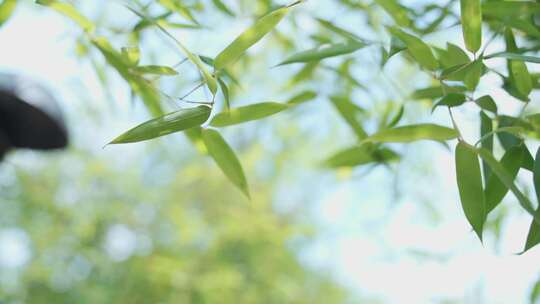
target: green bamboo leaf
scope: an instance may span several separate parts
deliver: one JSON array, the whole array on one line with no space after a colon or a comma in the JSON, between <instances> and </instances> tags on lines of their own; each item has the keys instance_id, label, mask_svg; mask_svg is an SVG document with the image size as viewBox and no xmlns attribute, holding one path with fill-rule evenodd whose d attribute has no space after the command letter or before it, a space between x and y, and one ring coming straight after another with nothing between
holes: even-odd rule
<instances>
[{"instance_id":1,"label":"green bamboo leaf","mask_svg":"<svg viewBox=\"0 0 540 304\"><path fill-rule=\"evenodd\" d=\"M525 145L522 145L523 139L516 135L516 133L510 132L499 132L497 136L503 148L507 151L516 145L521 146L524 150L523 163L522 161L521 167L532 172L534 164L534 160L531 154ZM498 129L504 129L508 127L521 127L528 130L530 126L526 122L516 118L504 115L498 115L499 125Z\"/></svg>"},{"instance_id":2,"label":"green bamboo leaf","mask_svg":"<svg viewBox=\"0 0 540 304\"><path fill-rule=\"evenodd\" d=\"M442 106L454 107L459 106L465 103L467 99L465 95L461 93L449 93L443 97L433 106L432 111L437 107Z\"/></svg>"},{"instance_id":3,"label":"green bamboo leaf","mask_svg":"<svg viewBox=\"0 0 540 304\"><path fill-rule=\"evenodd\" d=\"M522 18L524 19L536 13L540 12L540 3L529 1L486 1L482 6L483 15L495 17L501 19Z\"/></svg>"},{"instance_id":4,"label":"green bamboo leaf","mask_svg":"<svg viewBox=\"0 0 540 304\"><path fill-rule=\"evenodd\" d=\"M153 119L143 123L131 129L114 139L110 144L120 144L138 142L147 140L192 128L203 124L209 117L211 112L211 108L206 106L198 106L198 107L176 111Z\"/></svg>"},{"instance_id":5,"label":"green bamboo leaf","mask_svg":"<svg viewBox=\"0 0 540 304\"><path fill-rule=\"evenodd\" d=\"M482 186L482 179L478 157L477 153L473 147L463 142L459 142L456 148L455 154L456 168L456 175L462 207L466 217L469 222L478 236L481 241L482 239L483 226L486 212L484 194Z\"/></svg>"},{"instance_id":6,"label":"green bamboo leaf","mask_svg":"<svg viewBox=\"0 0 540 304\"><path fill-rule=\"evenodd\" d=\"M388 142L405 143L423 140L444 141L454 139L458 137L458 132L453 129L433 124L417 124L415 125L411 125L399 127L391 129L387 129L377 132L364 140L368 142Z\"/></svg>"},{"instance_id":7,"label":"green bamboo leaf","mask_svg":"<svg viewBox=\"0 0 540 304\"><path fill-rule=\"evenodd\" d=\"M532 80L526 65L524 61L514 60L508 59L508 65L509 75L510 81L520 94L526 97L529 95L532 90ZM517 50L517 47L513 33L511 29L507 28L505 31L505 38L507 50L509 52L513 52Z\"/></svg>"},{"instance_id":8,"label":"green bamboo leaf","mask_svg":"<svg viewBox=\"0 0 540 304\"><path fill-rule=\"evenodd\" d=\"M249 28L240 35L219 54L216 56L214 66L216 71L218 71L237 61L244 53L249 48L260 40L276 26L285 16L289 12L289 7L282 7L259 19L253 26Z\"/></svg>"},{"instance_id":9,"label":"green bamboo leaf","mask_svg":"<svg viewBox=\"0 0 540 304\"><path fill-rule=\"evenodd\" d=\"M230 96L228 87L226 83L220 78L218 78L218 82L219 84L224 97L225 105L225 107L227 111L230 110Z\"/></svg>"},{"instance_id":10,"label":"green bamboo leaf","mask_svg":"<svg viewBox=\"0 0 540 304\"><path fill-rule=\"evenodd\" d=\"M223 138L216 130L208 129L204 129L202 132L202 137L209 154L220 168L227 178L249 198L250 196L249 190L246 178L241 164L234 152Z\"/></svg>"},{"instance_id":11,"label":"green bamboo leaf","mask_svg":"<svg viewBox=\"0 0 540 304\"><path fill-rule=\"evenodd\" d=\"M427 99L433 100L442 97L447 93L461 93L466 91L466 88L463 86L445 86L444 89L440 86L434 86L415 90L412 94L411 98L416 100Z\"/></svg>"},{"instance_id":12,"label":"green bamboo leaf","mask_svg":"<svg viewBox=\"0 0 540 304\"><path fill-rule=\"evenodd\" d=\"M482 60L481 58L472 62L472 64L465 69L464 70L465 75L463 81L468 90L473 91L475 90L478 85L483 74L484 69L484 65Z\"/></svg>"},{"instance_id":13,"label":"green bamboo leaf","mask_svg":"<svg viewBox=\"0 0 540 304\"><path fill-rule=\"evenodd\" d=\"M184 1L170 0L157 0L162 6L171 11L177 13L191 21L197 24L198 24L197 20L194 17L190 10L186 6L181 3Z\"/></svg>"},{"instance_id":14,"label":"green bamboo leaf","mask_svg":"<svg viewBox=\"0 0 540 304\"><path fill-rule=\"evenodd\" d=\"M94 32L95 26L93 22L92 22L84 16L79 13L75 7L68 3L56 1L57 0L36 0L36 3L42 5L50 7L53 9L69 18L80 26L84 30L89 33Z\"/></svg>"},{"instance_id":15,"label":"green bamboo leaf","mask_svg":"<svg viewBox=\"0 0 540 304\"><path fill-rule=\"evenodd\" d=\"M482 111L480 111L480 122L481 120L480 129L480 134L481 138L485 138L485 140L481 141L481 147L493 153L493 123L491 119ZM491 174L491 170L485 161L482 161L483 177L486 186L488 184L488 180ZM486 198L486 202L488 201Z\"/></svg>"},{"instance_id":16,"label":"green bamboo leaf","mask_svg":"<svg viewBox=\"0 0 540 304\"><path fill-rule=\"evenodd\" d=\"M447 43L447 48L446 50L438 48L435 48L436 53L438 54L441 65L445 68L466 64L471 61L466 52L456 45L451 43Z\"/></svg>"},{"instance_id":17,"label":"green bamboo leaf","mask_svg":"<svg viewBox=\"0 0 540 304\"><path fill-rule=\"evenodd\" d=\"M132 70L133 71L140 74L149 74L160 75L171 76L178 75L177 71L171 68L166 66L152 65L149 65L145 66L141 66L133 67Z\"/></svg>"},{"instance_id":18,"label":"green bamboo leaf","mask_svg":"<svg viewBox=\"0 0 540 304\"><path fill-rule=\"evenodd\" d=\"M410 27L413 21L410 20L408 12L406 8L399 4L399 2L395 0L375 0L375 2L381 6L392 18L399 26L404 27Z\"/></svg>"},{"instance_id":19,"label":"green bamboo leaf","mask_svg":"<svg viewBox=\"0 0 540 304\"><path fill-rule=\"evenodd\" d=\"M394 27L390 27L389 30L391 34L395 36L403 42L408 48L408 50L414 59L423 67L429 70L436 70L439 66L438 62L434 56L430 47L419 38L413 35L409 34L405 32L400 29Z\"/></svg>"},{"instance_id":20,"label":"green bamboo leaf","mask_svg":"<svg viewBox=\"0 0 540 304\"><path fill-rule=\"evenodd\" d=\"M214 6L224 13L232 17L236 16L235 15L234 12L227 7L223 2L224 1L218 0L212 0Z\"/></svg>"},{"instance_id":21,"label":"green bamboo leaf","mask_svg":"<svg viewBox=\"0 0 540 304\"><path fill-rule=\"evenodd\" d=\"M490 95L485 95L473 101L482 109L496 114L497 114L498 111L496 103Z\"/></svg>"},{"instance_id":22,"label":"green bamboo leaf","mask_svg":"<svg viewBox=\"0 0 540 304\"><path fill-rule=\"evenodd\" d=\"M125 61L126 62L131 66L137 66L140 60L140 49L137 47L124 47L121 49L121 53Z\"/></svg>"},{"instance_id":23,"label":"green bamboo leaf","mask_svg":"<svg viewBox=\"0 0 540 304\"><path fill-rule=\"evenodd\" d=\"M330 99L338 112L349 125L353 130L359 140L363 140L367 137L367 133L364 130L361 124L357 121L356 116L357 111L358 113L358 107L350 101L348 97L342 96L331 96Z\"/></svg>"},{"instance_id":24,"label":"green bamboo leaf","mask_svg":"<svg viewBox=\"0 0 540 304\"><path fill-rule=\"evenodd\" d=\"M4 0L0 5L0 27L11 17L15 10L17 4L17 0Z\"/></svg>"},{"instance_id":25,"label":"green bamboo leaf","mask_svg":"<svg viewBox=\"0 0 540 304\"><path fill-rule=\"evenodd\" d=\"M399 109L395 116L390 120L387 126L388 128L392 128L396 126L401 120L404 114L405 106L402 104Z\"/></svg>"},{"instance_id":26,"label":"green bamboo leaf","mask_svg":"<svg viewBox=\"0 0 540 304\"><path fill-rule=\"evenodd\" d=\"M317 18L316 19L320 25L329 30L347 39L355 40L361 42L365 41L364 40L364 39L349 31L335 25L331 22L323 19Z\"/></svg>"},{"instance_id":27,"label":"green bamboo leaf","mask_svg":"<svg viewBox=\"0 0 540 304\"><path fill-rule=\"evenodd\" d=\"M540 224L533 219L531 223L527 237L526 243L523 252L525 252L537 245L540 241ZM537 151L535 160L534 164L533 175L533 180L537 201L540 205L540 147ZM535 215L536 217L540 217L540 206L538 206Z\"/></svg>"},{"instance_id":28,"label":"green bamboo leaf","mask_svg":"<svg viewBox=\"0 0 540 304\"><path fill-rule=\"evenodd\" d=\"M285 104L273 102L262 102L264 103L259 103L231 109L228 111L217 114L211 121L209 124L215 127L223 127L242 123L246 122L261 119L273 115L289 108L289 106Z\"/></svg>"},{"instance_id":29,"label":"green bamboo leaf","mask_svg":"<svg viewBox=\"0 0 540 304\"><path fill-rule=\"evenodd\" d=\"M366 46L366 44L355 41L351 41L346 43L333 44L297 53L293 55L277 65L278 66L294 63L305 63L315 61L320 61L323 59L343 55L352 53Z\"/></svg>"},{"instance_id":30,"label":"green bamboo leaf","mask_svg":"<svg viewBox=\"0 0 540 304\"><path fill-rule=\"evenodd\" d=\"M475 54L480 48L482 43L482 19L481 0L460 0L461 8L461 20L463 32L463 35L467 49Z\"/></svg>"},{"instance_id":31,"label":"green bamboo leaf","mask_svg":"<svg viewBox=\"0 0 540 304\"><path fill-rule=\"evenodd\" d=\"M323 166L330 168L341 168L354 167L374 163L387 163L399 159L399 155L390 149L382 148L374 151L371 145L361 145L348 148L337 152L323 162Z\"/></svg>"},{"instance_id":32,"label":"green bamboo leaf","mask_svg":"<svg viewBox=\"0 0 540 304\"><path fill-rule=\"evenodd\" d=\"M299 93L290 98L286 103L289 105L297 105L312 100L317 97L317 93L315 91L307 90Z\"/></svg>"},{"instance_id":33,"label":"green bamboo leaf","mask_svg":"<svg viewBox=\"0 0 540 304\"><path fill-rule=\"evenodd\" d=\"M484 57L485 59L500 58L511 60L526 62L536 63L540 64L540 57L524 55L516 53L510 52L498 52L500 53L496 53L488 55Z\"/></svg>"},{"instance_id":34,"label":"green bamboo leaf","mask_svg":"<svg viewBox=\"0 0 540 304\"><path fill-rule=\"evenodd\" d=\"M524 209L530 214L534 216L537 223L540 223L540 218L535 216L535 210L531 202L515 185L512 177L507 171L502 164L498 162L492 154L492 153L485 149L481 148L477 150L479 155L490 167L492 171L501 181L504 185L512 191L518 200L523 209Z\"/></svg>"},{"instance_id":35,"label":"green bamboo leaf","mask_svg":"<svg viewBox=\"0 0 540 304\"><path fill-rule=\"evenodd\" d=\"M499 205L510 189L502 182L496 174L491 174L488 179L485 190L486 202L486 215L488 214ZM513 181L517 176L523 156L523 149L519 146L514 146L504 154L500 162L500 163L505 170L509 178Z\"/></svg>"}]
</instances>

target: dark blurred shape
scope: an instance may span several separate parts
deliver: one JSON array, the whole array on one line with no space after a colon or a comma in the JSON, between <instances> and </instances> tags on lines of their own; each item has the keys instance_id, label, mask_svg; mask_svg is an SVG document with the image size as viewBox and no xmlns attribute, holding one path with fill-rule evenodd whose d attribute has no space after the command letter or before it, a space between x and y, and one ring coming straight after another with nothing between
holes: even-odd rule
<instances>
[{"instance_id":1,"label":"dark blurred shape","mask_svg":"<svg viewBox=\"0 0 540 304\"><path fill-rule=\"evenodd\" d=\"M17 148L25 148L43 150L59 149L67 146L68 140L67 131L64 124L60 109L56 100L44 87L27 78L11 74L0 74L0 160L7 151Z\"/></svg>"}]
</instances>

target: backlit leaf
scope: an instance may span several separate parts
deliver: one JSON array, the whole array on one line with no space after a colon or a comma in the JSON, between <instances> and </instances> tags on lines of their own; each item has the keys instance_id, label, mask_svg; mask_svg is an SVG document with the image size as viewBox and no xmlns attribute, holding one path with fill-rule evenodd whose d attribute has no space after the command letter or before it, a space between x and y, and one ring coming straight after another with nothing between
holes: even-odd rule
<instances>
[{"instance_id":1,"label":"backlit leaf","mask_svg":"<svg viewBox=\"0 0 540 304\"><path fill-rule=\"evenodd\" d=\"M249 199L250 195L246 178L242 166L235 153L223 138L216 130L208 129L204 129L202 132L202 137L209 154L214 160L218 166L229 180L245 194Z\"/></svg>"},{"instance_id":2,"label":"backlit leaf","mask_svg":"<svg viewBox=\"0 0 540 304\"><path fill-rule=\"evenodd\" d=\"M465 44L468 50L475 53L480 49L482 41L482 19L481 0L460 0L461 8L461 20Z\"/></svg>"},{"instance_id":3,"label":"backlit leaf","mask_svg":"<svg viewBox=\"0 0 540 304\"><path fill-rule=\"evenodd\" d=\"M0 5L0 27L11 17L15 10L17 2L17 0L4 0Z\"/></svg>"},{"instance_id":4,"label":"backlit leaf","mask_svg":"<svg viewBox=\"0 0 540 304\"><path fill-rule=\"evenodd\" d=\"M178 74L178 72L173 69L169 67L164 66L152 65L149 65L145 66L139 66L132 68L133 71L140 74L145 74L164 75L172 76Z\"/></svg>"},{"instance_id":5,"label":"backlit leaf","mask_svg":"<svg viewBox=\"0 0 540 304\"><path fill-rule=\"evenodd\" d=\"M211 108L206 106L198 106L198 107L176 111L148 121L133 128L114 139L110 144L118 144L138 142L147 140L185 130L194 127L199 126L205 122L209 117L211 112Z\"/></svg>"},{"instance_id":6,"label":"backlit leaf","mask_svg":"<svg viewBox=\"0 0 540 304\"><path fill-rule=\"evenodd\" d=\"M54 0L36 0L36 3L50 7L60 13L71 19L87 32L92 33L95 29L95 25L88 19L84 16L80 14L74 6L68 3Z\"/></svg>"},{"instance_id":7,"label":"backlit leaf","mask_svg":"<svg viewBox=\"0 0 540 304\"><path fill-rule=\"evenodd\" d=\"M423 67L429 70L436 70L439 66L438 62L434 56L430 47L419 38L413 35L407 33L397 28L389 28L390 33L395 36L407 45L408 50L414 59Z\"/></svg>"},{"instance_id":8,"label":"backlit leaf","mask_svg":"<svg viewBox=\"0 0 540 304\"><path fill-rule=\"evenodd\" d=\"M278 66L283 65L294 63L304 63L314 61L319 61L323 59L351 53L366 46L365 44L356 41L352 41L347 43L333 44L319 48L309 50L297 53L298 54L293 55L282 62L278 64Z\"/></svg>"},{"instance_id":9,"label":"backlit leaf","mask_svg":"<svg viewBox=\"0 0 540 304\"><path fill-rule=\"evenodd\" d=\"M422 140L444 141L454 139L458 137L458 132L454 129L433 124L417 124L415 125L411 125L399 127L391 129L382 130L367 138L366 141L373 142L395 142L404 143Z\"/></svg>"},{"instance_id":10,"label":"backlit leaf","mask_svg":"<svg viewBox=\"0 0 540 304\"><path fill-rule=\"evenodd\" d=\"M480 239L482 241L482 233L485 216L485 200L482 185L482 179L478 157L476 152L473 147L463 142L459 142L456 148L455 154L456 168L456 175L462 207L466 217L469 222Z\"/></svg>"},{"instance_id":11,"label":"backlit leaf","mask_svg":"<svg viewBox=\"0 0 540 304\"><path fill-rule=\"evenodd\" d=\"M527 237L526 243L525 247L523 251L524 252L530 249L540 243L540 224L533 219L531 223ZM537 151L534 165L533 174L533 182L535 190L537 200L540 204L540 147ZM540 206L538 206L536 212L536 216L540 218Z\"/></svg>"},{"instance_id":12,"label":"backlit leaf","mask_svg":"<svg viewBox=\"0 0 540 304\"><path fill-rule=\"evenodd\" d=\"M212 119L210 124L215 127L223 127L242 123L246 122L261 119L273 115L289 108L289 106L285 104L273 102L262 102L264 103L251 104L243 107L233 108L228 111L223 112L218 114Z\"/></svg>"}]
</instances>

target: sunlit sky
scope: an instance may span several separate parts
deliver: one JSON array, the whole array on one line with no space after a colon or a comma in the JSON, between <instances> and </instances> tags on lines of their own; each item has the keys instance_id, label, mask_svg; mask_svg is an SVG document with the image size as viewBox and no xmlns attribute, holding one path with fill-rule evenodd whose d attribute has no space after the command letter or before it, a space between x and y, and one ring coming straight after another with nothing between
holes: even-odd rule
<instances>
[{"instance_id":1,"label":"sunlit sky","mask_svg":"<svg viewBox=\"0 0 540 304\"><path fill-rule=\"evenodd\" d=\"M538 248L522 256L515 255L522 247L531 218L521 213L514 212L505 225L502 241L498 250L493 247L493 238L488 236L483 247L471 231L462 212L455 183L453 156L443 147L430 143L419 143L411 146L400 172L405 179L400 185L402 197L393 198L391 176L385 168L375 169L369 176L336 178L335 174L325 175L318 180L329 183L321 195L311 204L313 219L320 228L321 235L309 249L301 253L301 258L311 266L334 274L336 278L360 294L382 299L389 303L435 303L444 299L454 299L464 303L525 303L532 285L538 277L540 266L540 252ZM79 79L92 94L88 102L106 103L103 91L90 69L82 67L73 54L74 45L70 33L71 23L49 11L31 9L20 7L13 19L0 30L0 71L10 71L30 75L43 82L57 92L64 108L79 107L74 100L83 88L73 87L74 79ZM9 264L19 266L28 259L28 239L21 232L8 227L0 230L0 266ZM309 176L314 173L308 167L290 187L309 190ZM80 141L93 142L100 148L113 133L94 135ZM111 129L118 130L133 123L128 114L119 117L119 122ZM435 201L433 214L429 213L423 201ZM419 158L433 166L430 171L414 160ZM517 203L508 196L505 204L510 205ZM468 114L458 115L458 119L466 120ZM277 200L287 199L282 195L276 195ZM476 132L471 125L469 134ZM101 153L115 153L105 150Z\"/></svg>"}]
</instances>

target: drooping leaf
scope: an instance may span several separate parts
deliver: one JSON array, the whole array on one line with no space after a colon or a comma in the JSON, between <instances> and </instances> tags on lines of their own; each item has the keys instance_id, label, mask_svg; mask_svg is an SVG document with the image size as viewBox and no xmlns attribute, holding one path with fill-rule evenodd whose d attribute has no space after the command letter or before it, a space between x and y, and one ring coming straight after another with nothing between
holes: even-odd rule
<instances>
[{"instance_id":1,"label":"drooping leaf","mask_svg":"<svg viewBox=\"0 0 540 304\"><path fill-rule=\"evenodd\" d=\"M532 80L527 67L524 61L508 59L508 66L510 83L514 86L521 95L527 97L532 90ZM509 52L513 52L517 50L517 47L513 33L511 29L507 28L505 31L505 38L507 50Z\"/></svg>"},{"instance_id":2,"label":"drooping leaf","mask_svg":"<svg viewBox=\"0 0 540 304\"><path fill-rule=\"evenodd\" d=\"M287 102L287 104L292 105L296 105L312 100L317 97L317 93L315 91L307 90L299 93L290 98Z\"/></svg>"},{"instance_id":3,"label":"drooping leaf","mask_svg":"<svg viewBox=\"0 0 540 304\"><path fill-rule=\"evenodd\" d=\"M217 72L218 71L237 61L244 53L244 52L261 39L275 27L285 16L289 12L289 7L282 7L259 19L253 26L249 28L240 35L220 53L219 53L215 59L214 66Z\"/></svg>"},{"instance_id":4,"label":"drooping leaf","mask_svg":"<svg viewBox=\"0 0 540 304\"><path fill-rule=\"evenodd\" d=\"M482 19L481 0L460 0L461 8L461 20L465 44L468 50L475 53L480 49L482 42Z\"/></svg>"},{"instance_id":5,"label":"drooping leaf","mask_svg":"<svg viewBox=\"0 0 540 304\"><path fill-rule=\"evenodd\" d=\"M454 139L458 137L458 132L451 128L433 124L418 124L414 125L411 125L399 127L391 129L386 129L378 132L365 139L365 141L374 142L389 142L404 143L425 140L444 141Z\"/></svg>"},{"instance_id":6,"label":"drooping leaf","mask_svg":"<svg viewBox=\"0 0 540 304\"><path fill-rule=\"evenodd\" d=\"M438 62L434 56L430 47L419 38L413 35L407 33L398 28L392 27L389 30L391 34L395 36L407 45L408 50L414 59L423 67L429 70L436 70L439 66Z\"/></svg>"},{"instance_id":7,"label":"drooping leaf","mask_svg":"<svg viewBox=\"0 0 540 304\"><path fill-rule=\"evenodd\" d=\"M219 84L224 97L225 105L225 107L227 111L230 110L230 98L229 89L226 83L220 78L218 78L218 82Z\"/></svg>"},{"instance_id":8,"label":"drooping leaf","mask_svg":"<svg viewBox=\"0 0 540 304\"><path fill-rule=\"evenodd\" d=\"M235 153L223 138L217 130L207 129L203 129L202 133L202 137L209 154L220 168L227 178L249 198L250 196L249 190L246 178L241 164Z\"/></svg>"},{"instance_id":9,"label":"drooping leaf","mask_svg":"<svg viewBox=\"0 0 540 304\"><path fill-rule=\"evenodd\" d=\"M11 17L15 10L17 4L17 0L4 0L0 5L0 27Z\"/></svg>"},{"instance_id":10,"label":"drooping leaf","mask_svg":"<svg viewBox=\"0 0 540 304\"><path fill-rule=\"evenodd\" d=\"M486 215L488 214L499 205L509 190L509 189L499 178L496 174L490 174L485 188L486 204ZM505 170L509 178L513 181L517 176L523 156L523 149L518 146L514 146L505 153L501 159L500 163ZM488 165L488 164L484 161Z\"/></svg>"},{"instance_id":11,"label":"drooping leaf","mask_svg":"<svg viewBox=\"0 0 540 304\"><path fill-rule=\"evenodd\" d=\"M223 127L242 123L246 122L261 119L273 115L289 108L289 106L285 104L273 102L262 102L264 103L251 104L243 107L233 108L228 111L223 112L218 114L212 119L210 124L215 127Z\"/></svg>"},{"instance_id":12,"label":"drooping leaf","mask_svg":"<svg viewBox=\"0 0 540 304\"><path fill-rule=\"evenodd\" d=\"M404 27L410 27L412 23L408 15L407 9L402 6L398 1L394 0L375 0L375 2L381 6L393 19L399 26Z\"/></svg>"},{"instance_id":13,"label":"drooping leaf","mask_svg":"<svg viewBox=\"0 0 540 304\"><path fill-rule=\"evenodd\" d=\"M523 163L522 161L521 167L530 171L533 171L534 160L531 154L525 145L520 144L524 141L514 133L510 132L501 132L497 133L497 137L505 150L507 151L514 146L519 145L524 149ZM509 127L519 126L527 129L528 125L524 122L516 118L504 115L498 115L499 123L499 129Z\"/></svg>"},{"instance_id":14,"label":"drooping leaf","mask_svg":"<svg viewBox=\"0 0 540 304\"><path fill-rule=\"evenodd\" d=\"M54 0L36 0L36 4L44 5L50 7L60 13L69 18L80 26L84 30L89 33L91 33L95 30L95 26L93 22L92 22L84 16L80 14L74 6L68 3Z\"/></svg>"},{"instance_id":15,"label":"drooping leaf","mask_svg":"<svg viewBox=\"0 0 540 304\"><path fill-rule=\"evenodd\" d=\"M279 66L294 63L303 63L315 61L319 61L323 59L352 53L366 46L366 44L355 41L351 41L346 43L333 44L319 48L309 50L297 53L288 58L282 62L277 65Z\"/></svg>"},{"instance_id":16,"label":"drooping leaf","mask_svg":"<svg viewBox=\"0 0 540 304\"><path fill-rule=\"evenodd\" d=\"M201 125L208 120L211 112L211 108L206 106L198 106L198 107L176 111L143 123L131 129L114 139L110 144L120 144L138 142L147 140L177 132Z\"/></svg>"},{"instance_id":17,"label":"drooping leaf","mask_svg":"<svg viewBox=\"0 0 540 304\"><path fill-rule=\"evenodd\" d=\"M480 134L481 138L485 138L485 140L481 141L481 147L493 153L493 135L489 135L493 130L493 123L491 119L482 111L480 111ZM491 171L485 161L482 161L483 177L486 186L491 173Z\"/></svg>"},{"instance_id":18,"label":"drooping leaf","mask_svg":"<svg viewBox=\"0 0 540 304\"><path fill-rule=\"evenodd\" d=\"M126 62L131 66L137 66L140 60L140 49L137 47L124 47L121 49L121 53L125 61Z\"/></svg>"},{"instance_id":19,"label":"drooping leaf","mask_svg":"<svg viewBox=\"0 0 540 304\"><path fill-rule=\"evenodd\" d=\"M482 184L482 179L478 157L476 152L473 147L463 142L459 142L456 148L455 154L456 168L456 175L462 207L466 217L469 222L478 236L481 241L482 239L483 224L486 212L484 194Z\"/></svg>"},{"instance_id":20,"label":"drooping leaf","mask_svg":"<svg viewBox=\"0 0 540 304\"><path fill-rule=\"evenodd\" d=\"M360 141L367 137L367 133L364 130L362 126L358 121L356 117L356 113L358 113L358 109L356 105L351 102L348 97L342 96L331 96L330 99L338 112L352 129Z\"/></svg>"},{"instance_id":21,"label":"drooping leaf","mask_svg":"<svg viewBox=\"0 0 540 304\"><path fill-rule=\"evenodd\" d=\"M531 223L527 237L526 243L523 252L525 252L537 245L540 241L540 224L533 219ZM533 174L533 182L535 190L537 201L540 205L540 147L537 151L534 165ZM540 206L538 206L535 215L540 218Z\"/></svg>"},{"instance_id":22,"label":"drooping leaf","mask_svg":"<svg viewBox=\"0 0 540 304\"><path fill-rule=\"evenodd\" d=\"M165 66L152 65L148 65L146 66L139 66L132 68L133 71L140 74L149 74L160 75L171 76L178 75L177 71L169 67Z\"/></svg>"}]
</instances>

